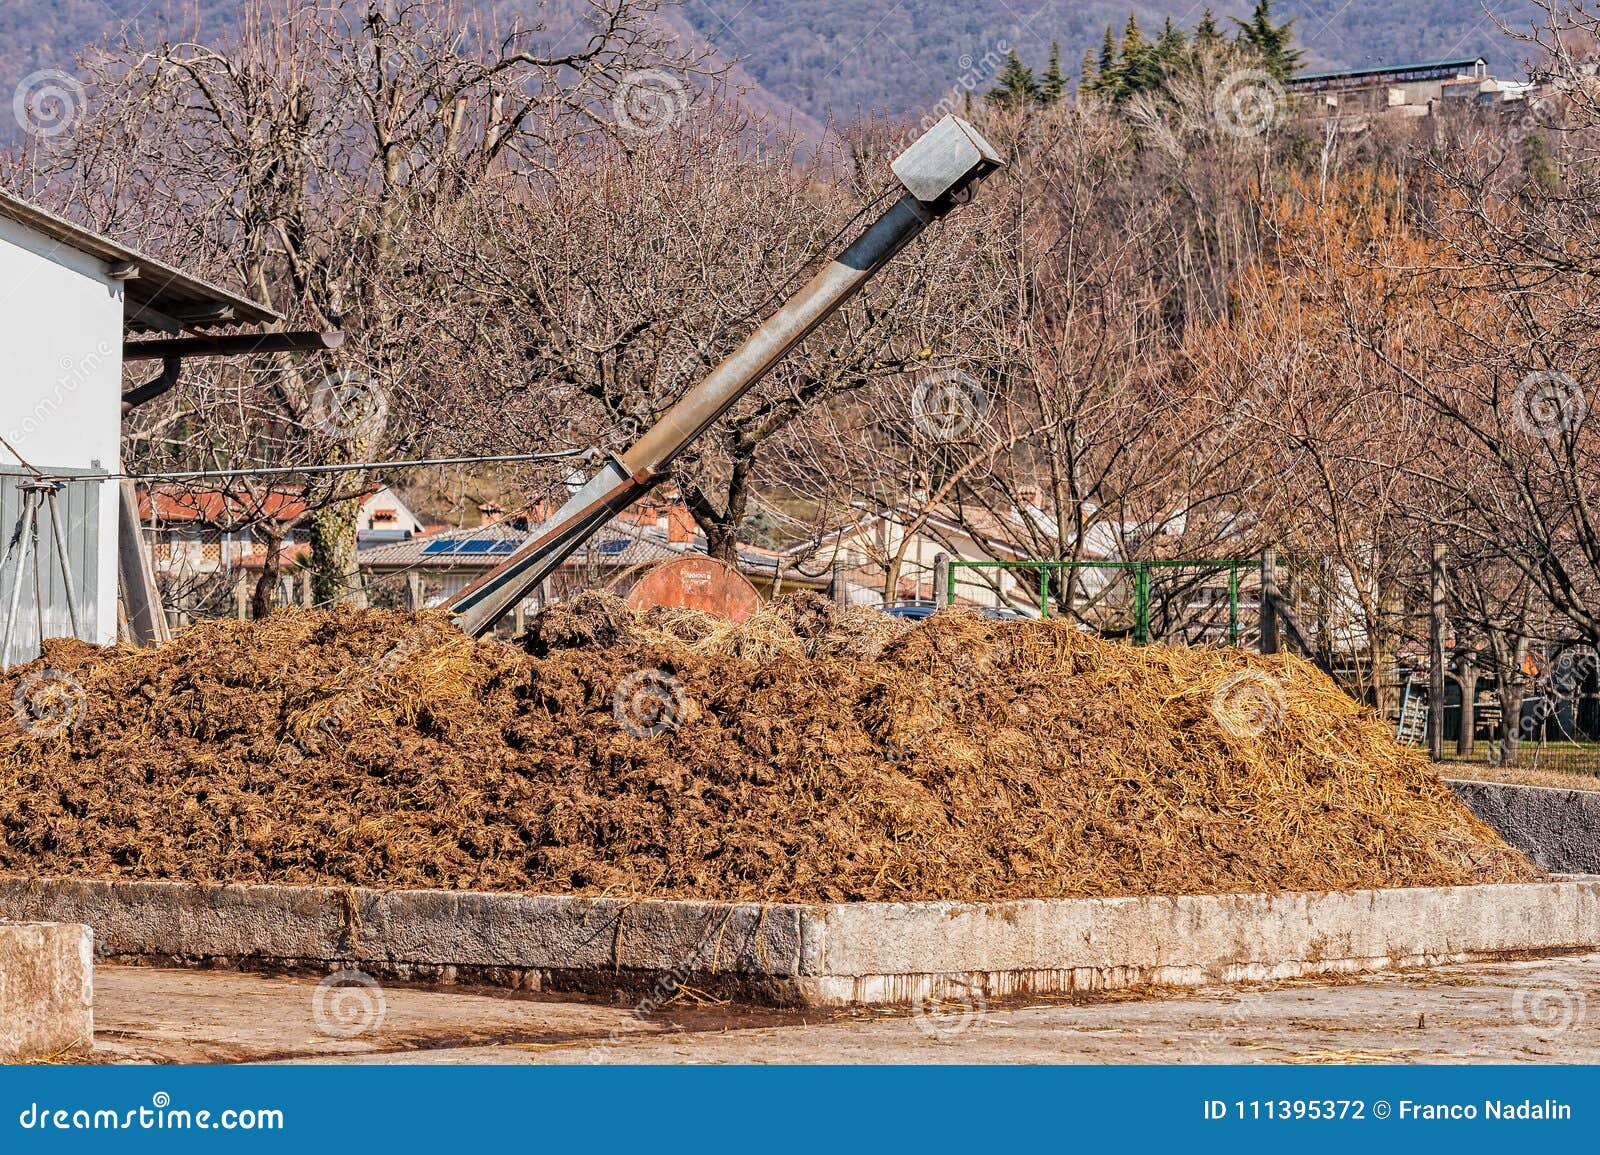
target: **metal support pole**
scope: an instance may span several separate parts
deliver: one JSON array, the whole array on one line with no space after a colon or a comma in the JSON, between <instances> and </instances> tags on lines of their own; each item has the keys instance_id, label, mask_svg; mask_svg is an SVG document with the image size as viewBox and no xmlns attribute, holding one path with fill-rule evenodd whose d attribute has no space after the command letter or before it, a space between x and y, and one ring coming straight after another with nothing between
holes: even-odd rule
<instances>
[{"instance_id":1,"label":"metal support pole","mask_svg":"<svg viewBox=\"0 0 1600 1155\"><path fill-rule=\"evenodd\" d=\"M763 323L732 354L674 404L629 450L610 460L512 556L458 593L446 606L460 629L480 637L600 528L654 487L678 455L932 222L961 203L977 182L1004 162L974 129L957 118L947 116L911 145L890 166L906 191L892 206Z\"/></svg>"},{"instance_id":2,"label":"metal support pole","mask_svg":"<svg viewBox=\"0 0 1600 1155\"><path fill-rule=\"evenodd\" d=\"M1228 645L1237 646L1239 642L1239 564L1235 562L1229 566L1229 612Z\"/></svg>"},{"instance_id":3,"label":"metal support pole","mask_svg":"<svg viewBox=\"0 0 1600 1155\"><path fill-rule=\"evenodd\" d=\"M42 550L38 539L39 521L43 503L43 493L34 496L32 517L33 542L31 575L34 603L34 616L37 640L42 644L44 637L45 600L41 578L41 564Z\"/></svg>"},{"instance_id":4,"label":"metal support pole","mask_svg":"<svg viewBox=\"0 0 1600 1155\"><path fill-rule=\"evenodd\" d=\"M1259 624L1259 649L1262 654L1274 654L1279 652L1280 646L1278 623L1278 575L1276 551L1270 548L1262 551L1261 558Z\"/></svg>"},{"instance_id":5,"label":"metal support pole","mask_svg":"<svg viewBox=\"0 0 1600 1155\"><path fill-rule=\"evenodd\" d=\"M0 670L8 671L11 666L11 651L23 583L26 571L31 542L34 532L35 505L31 495L23 491L23 506L13 544L16 550L8 549L8 557L15 555L17 559L7 618L3 637L0 641Z\"/></svg>"},{"instance_id":6,"label":"metal support pole","mask_svg":"<svg viewBox=\"0 0 1600 1155\"><path fill-rule=\"evenodd\" d=\"M58 484L46 491L45 496L50 508L52 537L63 582L66 604L73 638L82 639L70 563L62 530L58 499L60 485ZM40 615L42 621L43 609L41 605Z\"/></svg>"},{"instance_id":7,"label":"metal support pole","mask_svg":"<svg viewBox=\"0 0 1600 1155\"><path fill-rule=\"evenodd\" d=\"M1445 686L1444 652L1445 614L1445 546L1437 543L1433 548L1430 576L1431 609L1430 616L1430 684L1428 708L1428 733L1430 758L1436 763L1443 761L1443 721Z\"/></svg>"},{"instance_id":8,"label":"metal support pole","mask_svg":"<svg viewBox=\"0 0 1600 1155\"><path fill-rule=\"evenodd\" d=\"M1134 643L1141 646L1149 644L1150 639L1149 620L1149 566L1145 563L1139 563L1135 570L1135 616Z\"/></svg>"}]
</instances>

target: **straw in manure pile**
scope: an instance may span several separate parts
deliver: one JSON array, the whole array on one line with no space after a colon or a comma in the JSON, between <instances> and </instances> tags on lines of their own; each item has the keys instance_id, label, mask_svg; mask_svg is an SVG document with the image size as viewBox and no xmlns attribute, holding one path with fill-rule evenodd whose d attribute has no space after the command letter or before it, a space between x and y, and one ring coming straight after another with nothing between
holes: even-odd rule
<instances>
[{"instance_id":1,"label":"straw in manure pile","mask_svg":"<svg viewBox=\"0 0 1600 1155\"><path fill-rule=\"evenodd\" d=\"M59 643L0 687L27 700L45 673L68 695L65 724L0 724L0 869L12 874L450 888L777 901L923 900L1335 889L1525 881L1542 875L1457 802L1420 754L1397 746L1381 723L1305 661L1211 648L1126 647L1054 622L996 621L949 610L915 625L815 598L782 599L737 627L685 613L636 614L614 598L592 594L535 616L525 648L464 638L440 614L280 610L260 622L206 622L154 652Z\"/></svg>"}]
</instances>

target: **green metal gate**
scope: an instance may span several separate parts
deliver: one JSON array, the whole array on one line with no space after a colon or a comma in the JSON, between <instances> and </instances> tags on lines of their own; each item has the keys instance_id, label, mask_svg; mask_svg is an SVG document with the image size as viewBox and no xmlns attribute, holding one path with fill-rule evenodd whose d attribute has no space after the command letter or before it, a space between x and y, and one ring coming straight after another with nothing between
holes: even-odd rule
<instances>
[{"instance_id":1,"label":"green metal gate","mask_svg":"<svg viewBox=\"0 0 1600 1155\"><path fill-rule=\"evenodd\" d=\"M1257 559L1211 559L1048 561L950 561L944 600L955 605L962 571L1016 571L1027 576L1022 584L1036 585L1033 599L1041 618L1049 618L1066 609L1067 615L1104 634L1125 633L1135 645L1147 645L1153 640L1171 640L1179 610L1188 610L1199 635L1177 639L1188 641L1225 641L1232 646L1241 642L1241 572L1255 574L1260 564ZM1173 605L1190 594L1201 595L1186 606Z\"/></svg>"}]
</instances>

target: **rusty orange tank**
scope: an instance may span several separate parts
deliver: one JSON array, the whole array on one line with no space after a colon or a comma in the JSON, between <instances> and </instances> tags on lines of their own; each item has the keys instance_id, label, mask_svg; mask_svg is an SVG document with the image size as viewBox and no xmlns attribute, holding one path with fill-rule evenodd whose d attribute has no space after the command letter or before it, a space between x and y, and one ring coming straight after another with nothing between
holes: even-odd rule
<instances>
[{"instance_id":1,"label":"rusty orange tank","mask_svg":"<svg viewBox=\"0 0 1600 1155\"><path fill-rule=\"evenodd\" d=\"M732 567L719 560L701 555L691 555L667 561L653 568L633 586L626 599L631 608L642 611L654 606L696 609L736 623L744 621L762 607L763 600L753 585Z\"/></svg>"}]
</instances>

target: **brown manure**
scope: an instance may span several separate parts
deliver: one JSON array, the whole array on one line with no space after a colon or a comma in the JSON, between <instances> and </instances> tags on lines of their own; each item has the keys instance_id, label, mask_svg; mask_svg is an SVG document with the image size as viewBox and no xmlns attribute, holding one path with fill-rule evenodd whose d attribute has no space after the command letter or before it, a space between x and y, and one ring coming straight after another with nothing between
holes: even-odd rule
<instances>
[{"instance_id":1,"label":"brown manure","mask_svg":"<svg viewBox=\"0 0 1600 1155\"><path fill-rule=\"evenodd\" d=\"M279 611L260 621L198 624L156 652L52 642L43 658L0 682L19 709L0 711L0 872L26 875L490 889L529 892L809 901L963 900L1444 885L1535 880L1542 875L1461 806L1418 753L1396 745L1383 725L1306 662L1219 649L1128 648L1055 623L995 621L948 610L916 626L813 598L781 599L739 627L670 612L636 615L615 598L590 594L535 617L524 648L463 637L442 616L369 610Z\"/></svg>"}]
</instances>

